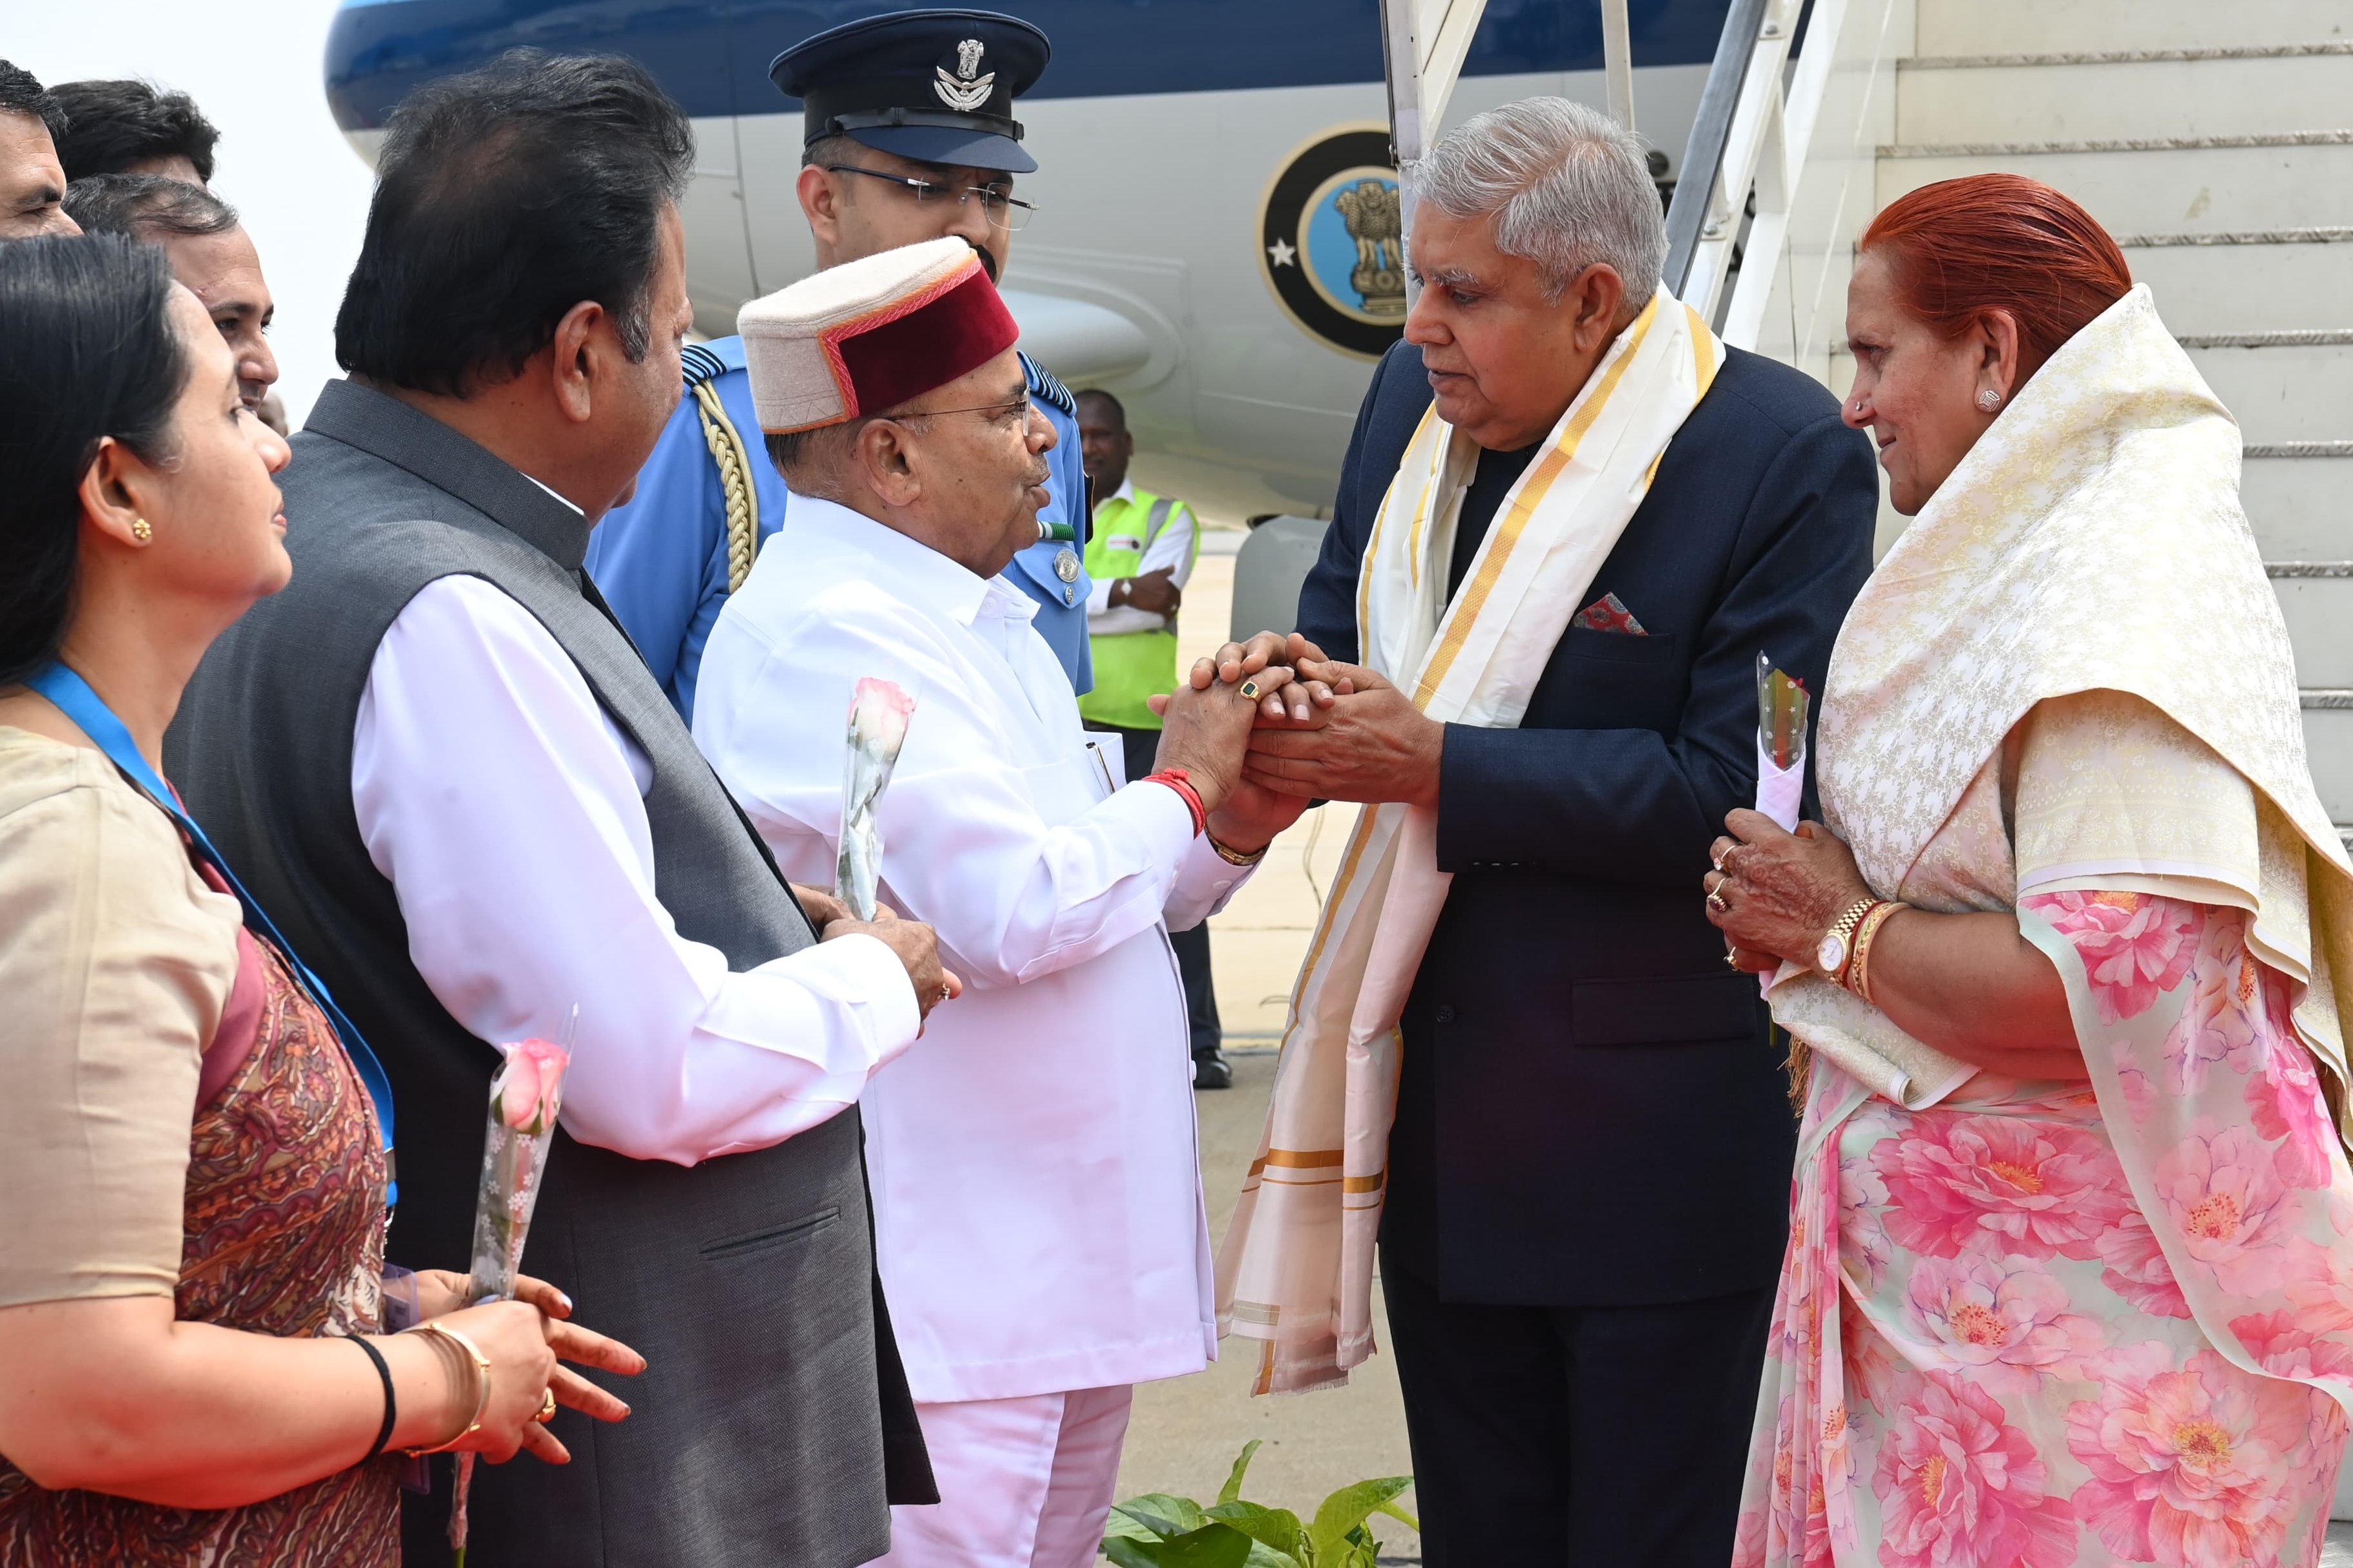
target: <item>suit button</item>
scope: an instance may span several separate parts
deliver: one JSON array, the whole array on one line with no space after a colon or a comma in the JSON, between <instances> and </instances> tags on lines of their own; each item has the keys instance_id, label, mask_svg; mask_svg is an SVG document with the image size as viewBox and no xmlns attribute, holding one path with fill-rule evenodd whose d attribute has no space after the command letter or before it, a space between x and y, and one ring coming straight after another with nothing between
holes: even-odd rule
<instances>
[{"instance_id":1,"label":"suit button","mask_svg":"<svg viewBox=\"0 0 2353 1568\"><path fill-rule=\"evenodd\" d=\"M1450 1025L1455 1020L1456 1015L1455 1009L1450 1005L1440 1005L1434 1010L1433 1022L1439 1025Z\"/></svg>"}]
</instances>

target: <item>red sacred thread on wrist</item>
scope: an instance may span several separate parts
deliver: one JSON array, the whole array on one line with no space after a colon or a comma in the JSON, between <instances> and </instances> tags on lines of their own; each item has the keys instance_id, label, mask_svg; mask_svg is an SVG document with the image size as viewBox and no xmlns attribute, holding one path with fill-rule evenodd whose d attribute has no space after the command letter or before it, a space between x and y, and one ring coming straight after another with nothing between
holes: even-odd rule
<instances>
[{"instance_id":1,"label":"red sacred thread on wrist","mask_svg":"<svg viewBox=\"0 0 2353 1568\"><path fill-rule=\"evenodd\" d=\"M1139 781L1161 784L1177 793L1187 805L1193 819L1195 836L1207 832L1207 816L1205 807L1198 790L1190 784L1187 771L1182 768L1168 768L1148 774Z\"/></svg>"}]
</instances>

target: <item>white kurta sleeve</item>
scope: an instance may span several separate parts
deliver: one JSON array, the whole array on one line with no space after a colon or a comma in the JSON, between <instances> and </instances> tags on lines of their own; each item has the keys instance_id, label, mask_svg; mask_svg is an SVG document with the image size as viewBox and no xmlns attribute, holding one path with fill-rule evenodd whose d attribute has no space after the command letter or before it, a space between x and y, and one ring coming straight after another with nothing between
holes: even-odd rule
<instances>
[{"instance_id":1,"label":"white kurta sleeve","mask_svg":"<svg viewBox=\"0 0 2353 1568\"><path fill-rule=\"evenodd\" d=\"M1217 854L1205 835L1198 837L1180 865L1164 909L1164 921L1172 931L1188 930L1224 908L1239 887L1253 874L1257 865L1235 866Z\"/></svg>"},{"instance_id":2,"label":"white kurta sleeve","mask_svg":"<svg viewBox=\"0 0 2353 1568\"><path fill-rule=\"evenodd\" d=\"M640 792L650 777L643 756L606 717L578 669L531 613L487 581L461 574L433 582L405 607L378 647L355 721L351 787L359 827L375 867L394 883L417 970L451 1016L486 1041L557 1035L575 1003L580 1015L561 1120L575 1138L633 1157L685 1163L774 1144L826 1121L857 1100L869 1076L912 1043L921 1019L904 969L887 945L863 935L819 944L737 973L717 949L683 939L654 893L652 841Z\"/></svg>"},{"instance_id":3,"label":"white kurta sleeve","mask_svg":"<svg viewBox=\"0 0 2353 1568\"><path fill-rule=\"evenodd\" d=\"M1027 768L1011 760L989 717L1008 702L1058 702L1077 730L1072 700L1045 648L1026 626L1018 629L1038 657L986 668L926 619L860 584L843 584L774 631L740 614L723 615L705 655L696 710L695 737L792 876L827 876L839 829L843 715L858 679L892 679L917 699L905 745L878 813L883 841L883 898L905 915L935 926L947 964L976 987L1016 985L1092 959L1161 922L1184 870L1191 872L1184 913L1224 897L1242 878L1197 838L1183 798L1159 784L1132 784L1113 793L1092 753Z\"/></svg>"}]
</instances>

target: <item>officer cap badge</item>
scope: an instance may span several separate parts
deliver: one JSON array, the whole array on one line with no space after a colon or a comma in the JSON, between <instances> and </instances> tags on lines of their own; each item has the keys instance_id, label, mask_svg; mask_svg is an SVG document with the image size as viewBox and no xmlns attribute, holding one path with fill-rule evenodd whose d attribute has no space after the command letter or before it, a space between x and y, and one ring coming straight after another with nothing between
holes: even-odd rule
<instances>
[{"instance_id":1,"label":"officer cap badge","mask_svg":"<svg viewBox=\"0 0 2353 1568\"><path fill-rule=\"evenodd\" d=\"M934 93L948 108L962 112L976 112L985 106L993 91L997 73L976 75L986 47L981 40L968 37L955 44L954 69L944 63L935 67Z\"/></svg>"}]
</instances>

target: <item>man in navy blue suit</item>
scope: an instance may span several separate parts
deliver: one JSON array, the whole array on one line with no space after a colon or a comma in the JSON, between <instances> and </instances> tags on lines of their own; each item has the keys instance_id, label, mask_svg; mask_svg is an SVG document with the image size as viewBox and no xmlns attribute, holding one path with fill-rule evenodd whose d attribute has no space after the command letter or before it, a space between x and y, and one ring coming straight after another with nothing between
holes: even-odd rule
<instances>
[{"instance_id":1,"label":"man in navy blue suit","mask_svg":"<svg viewBox=\"0 0 2353 1568\"><path fill-rule=\"evenodd\" d=\"M1434 807L1438 868L1454 877L1401 1016L1402 1059L1379 1238L1382 1285L1409 1426L1427 1562L1436 1567L1557 1564L1720 1566L1727 1561L1786 1219L1794 1123L1755 978L1729 970L1699 886L1725 812L1754 801L1758 652L1820 690L1841 619L1868 572L1877 491L1872 454L1820 385L1788 367L1733 349L1659 459L1651 486L1568 618L1515 729L1437 723L1359 658L1358 577L1374 519L1429 408L1479 447L1445 571L1454 595L1519 479L1654 286L1665 239L1637 141L1582 106L1537 99L1477 118L1445 140L1426 165L1409 258L1422 288L1401 342L1381 361L1355 428L1331 524L1284 657L1307 674L1353 685L1311 728L1261 728L1250 756L1253 777L1297 795Z\"/></svg>"}]
</instances>

